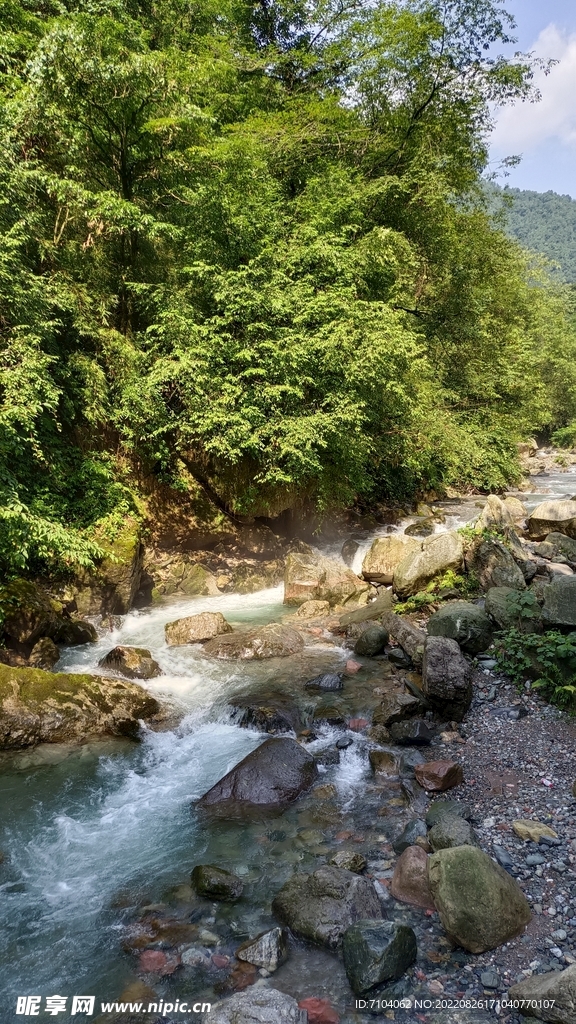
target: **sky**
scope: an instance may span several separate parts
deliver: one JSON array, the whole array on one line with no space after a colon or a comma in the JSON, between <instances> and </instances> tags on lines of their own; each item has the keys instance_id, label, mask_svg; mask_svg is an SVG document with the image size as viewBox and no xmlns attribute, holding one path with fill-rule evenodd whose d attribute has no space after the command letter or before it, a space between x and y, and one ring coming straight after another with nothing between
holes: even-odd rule
<instances>
[{"instance_id":1,"label":"sky","mask_svg":"<svg viewBox=\"0 0 576 1024\"><path fill-rule=\"evenodd\" d=\"M543 192L550 190L576 198L576 0L507 0L506 9L516 18L518 43L514 48L534 52L537 56L556 59L558 63L547 76L538 72L535 78L543 99L537 104L525 103L500 110L492 138L490 170L497 171L501 160L506 156L519 155L523 158L519 166L509 169L508 177L498 177L500 184Z\"/></svg>"}]
</instances>

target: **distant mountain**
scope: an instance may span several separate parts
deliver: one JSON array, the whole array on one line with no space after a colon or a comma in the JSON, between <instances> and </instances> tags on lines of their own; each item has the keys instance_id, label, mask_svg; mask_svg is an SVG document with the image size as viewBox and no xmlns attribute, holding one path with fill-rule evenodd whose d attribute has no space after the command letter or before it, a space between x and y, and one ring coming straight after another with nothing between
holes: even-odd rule
<instances>
[{"instance_id":1,"label":"distant mountain","mask_svg":"<svg viewBox=\"0 0 576 1024\"><path fill-rule=\"evenodd\" d=\"M553 275L567 282L576 282L576 201L567 195L560 195L552 191L543 193L506 187L493 189L501 197L510 196L514 199L506 213L507 231L520 241L523 246L535 252L541 253L560 266Z\"/></svg>"}]
</instances>

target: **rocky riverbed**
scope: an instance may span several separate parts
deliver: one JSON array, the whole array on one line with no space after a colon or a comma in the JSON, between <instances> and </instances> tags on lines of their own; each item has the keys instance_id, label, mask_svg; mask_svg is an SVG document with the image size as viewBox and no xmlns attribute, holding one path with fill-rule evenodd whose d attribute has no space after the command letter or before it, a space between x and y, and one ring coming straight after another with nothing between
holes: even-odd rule
<instances>
[{"instance_id":1,"label":"rocky riverbed","mask_svg":"<svg viewBox=\"0 0 576 1024\"><path fill-rule=\"evenodd\" d=\"M527 682L519 691L498 669L491 646L495 632L518 619L518 593L531 628L576 629L573 501L552 497L536 509L493 497L461 518L480 520L462 534L443 508L419 508L404 533L383 531L370 544L353 539L342 560L298 542L284 561L284 587L244 597L221 595L203 572L204 596L166 595L155 607L117 619L95 619L98 635L74 647L61 647L62 628L80 621L71 605L42 597L23 616L13 607L4 671L3 718L14 753L4 755L1 777L6 813L0 881L5 895L5 962L20 960L5 989L17 993L29 975L46 995L80 986L102 998L165 1003L172 1008L148 1015L148 1021L182 1021L176 1001L219 1002L206 1021L332 1024L368 1021L370 999L386 1000L379 1015L411 1023L521 1019L505 1002L507 993L536 995L552 985L560 1018L535 1008L541 1019L570 1024L576 957L576 815L573 719L543 701ZM67 679L26 666L42 638L52 642ZM132 696L126 729L103 703L115 684ZM105 735L130 735L139 717L150 719L137 744ZM100 1019L128 1021L128 1013Z\"/></svg>"}]
</instances>

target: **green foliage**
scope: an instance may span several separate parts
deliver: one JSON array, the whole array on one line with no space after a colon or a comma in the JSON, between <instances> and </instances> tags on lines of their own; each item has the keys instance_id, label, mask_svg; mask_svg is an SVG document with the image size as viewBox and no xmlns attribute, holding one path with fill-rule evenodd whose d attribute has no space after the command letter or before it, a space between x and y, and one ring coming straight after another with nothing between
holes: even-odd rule
<instances>
[{"instance_id":1,"label":"green foliage","mask_svg":"<svg viewBox=\"0 0 576 1024\"><path fill-rule=\"evenodd\" d=\"M519 477L515 442L545 426L562 426L576 416L576 341L570 303L493 220L482 184L493 105L533 96L533 59L491 56L509 40L510 20L497 0L399 0L381 5L289 0L253 6L234 1L137 5L130 0L73 1L66 5L13 0L2 6L0 165L0 572L87 567L101 555L93 539L100 520L132 514L137 504L127 465L181 488L185 468L226 515L273 515L304 504L323 509L408 496L421 488L451 484L497 490Z\"/></svg>"},{"instance_id":2,"label":"green foliage","mask_svg":"<svg viewBox=\"0 0 576 1024\"><path fill-rule=\"evenodd\" d=\"M556 446L562 448L572 448L576 447L576 421L573 421L566 426L558 429L552 435L552 443Z\"/></svg>"},{"instance_id":3,"label":"green foliage","mask_svg":"<svg viewBox=\"0 0 576 1024\"><path fill-rule=\"evenodd\" d=\"M560 280L567 282L576 282L576 202L570 195L560 195L552 191L543 193L506 187L502 190L495 189L497 200L504 201L507 230L524 248L547 257L553 263L552 274Z\"/></svg>"},{"instance_id":4,"label":"green foliage","mask_svg":"<svg viewBox=\"0 0 576 1024\"><path fill-rule=\"evenodd\" d=\"M448 571L433 581L422 591L409 597L406 601L397 603L394 607L394 611L398 614L407 614L425 610L445 599L454 599L456 595L464 599L470 598L477 595L479 588L478 578L474 572L470 572L465 575L459 574L452 570Z\"/></svg>"},{"instance_id":5,"label":"green foliage","mask_svg":"<svg viewBox=\"0 0 576 1024\"><path fill-rule=\"evenodd\" d=\"M498 667L517 684L522 684L527 677L533 677L532 688L540 690L547 700L576 715L576 633L563 634L555 631L550 631L543 634L525 633L518 629L510 629L500 634L495 645Z\"/></svg>"}]
</instances>

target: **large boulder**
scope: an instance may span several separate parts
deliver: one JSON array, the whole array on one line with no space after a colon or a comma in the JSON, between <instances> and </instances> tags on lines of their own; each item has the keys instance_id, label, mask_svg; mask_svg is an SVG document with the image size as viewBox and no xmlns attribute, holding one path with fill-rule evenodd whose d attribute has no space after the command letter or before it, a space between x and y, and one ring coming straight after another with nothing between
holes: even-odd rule
<instances>
[{"instance_id":1,"label":"large boulder","mask_svg":"<svg viewBox=\"0 0 576 1024\"><path fill-rule=\"evenodd\" d=\"M8 640L24 647L31 647L42 637L57 638L64 624L64 618L62 605L49 596L42 587L29 581L17 579L0 588L0 606L4 615L2 630Z\"/></svg>"},{"instance_id":2,"label":"large boulder","mask_svg":"<svg viewBox=\"0 0 576 1024\"><path fill-rule=\"evenodd\" d=\"M210 1013L205 1016L206 1024L256 1024L307 1024L308 1018L306 1011L300 1009L296 1000L286 994L270 988L260 988L252 987L248 990L240 992L221 1002L212 1005Z\"/></svg>"},{"instance_id":3,"label":"large boulder","mask_svg":"<svg viewBox=\"0 0 576 1024\"><path fill-rule=\"evenodd\" d=\"M205 644L204 651L208 656L224 659L260 660L277 657L287 657L301 653L304 647L303 636L291 626L275 623L266 625L247 630L241 630L216 636Z\"/></svg>"},{"instance_id":4,"label":"large boulder","mask_svg":"<svg viewBox=\"0 0 576 1024\"><path fill-rule=\"evenodd\" d=\"M235 695L230 700L230 704L238 713L236 719L238 725L245 728L252 728L261 732L272 733L298 732L303 726L300 711L287 694L277 691L270 691L262 695Z\"/></svg>"},{"instance_id":5,"label":"large boulder","mask_svg":"<svg viewBox=\"0 0 576 1024\"><path fill-rule=\"evenodd\" d=\"M166 643L170 646L178 646L205 642L217 636L233 632L232 628L221 612L205 612L181 618L166 624L165 629Z\"/></svg>"},{"instance_id":6,"label":"large boulder","mask_svg":"<svg viewBox=\"0 0 576 1024\"><path fill-rule=\"evenodd\" d=\"M396 863L390 887L391 894L396 900L425 909L435 909L428 882L427 871L427 855L420 845L412 845L405 848Z\"/></svg>"},{"instance_id":7,"label":"large boulder","mask_svg":"<svg viewBox=\"0 0 576 1024\"><path fill-rule=\"evenodd\" d=\"M371 881L352 872L329 865L321 867L312 874L294 874L279 891L272 903L272 909L281 922L287 925L295 934L320 945L335 949L345 932L354 923L362 919L381 919L382 915L379 899Z\"/></svg>"},{"instance_id":8,"label":"large boulder","mask_svg":"<svg viewBox=\"0 0 576 1024\"><path fill-rule=\"evenodd\" d=\"M120 525L116 522L104 521L97 527L93 538L105 553L95 570L83 571L71 589L71 595L75 600L79 614L84 615L101 613L124 614L131 608L141 583L144 555L141 525L133 516L127 516Z\"/></svg>"},{"instance_id":9,"label":"large boulder","mask_svg":"<svg viewBox=\"0 0 576 1024\"><path fill-rule=\"evenodd\" d=\"M118 672L124 676L131 678L149 679L161 674L161 669L157 662L153 659L150 651L146 649L119 645L107 653L99 662L100 667Z\"/></svg>"},{"instance_id":10,"label":"large boulder","mask_svg":"<svg viewBox=\"0 0 576 1024\"><path fill-rule=\"evenodd\" d=\"M477 538L466 552L466 566L468 570L476 573L482 589L486 591L493 587L507 587L523 590L526 586L524 576L507 546L499 540Z\"/></svg>"},{"instance_id":11,"label":"large boulder","mask_svg":"<svg viewBox=\"0 0 576 1024\"><path fill-rule=\"evenodd\" d=\"M365 604L371 591L370 585L361 579L349 568L342 563L329 559L314 552L310 547L307 551L290 552L286 559L284 581L284 603L290 605L299 605L309 600L329 601L330 605Z\"/></svg>"},{"instance_id":12,"label":"large boulder","mask_svg":"<svg viewBox=\"0 0 576 1024\"><path fill-rule=\"evenodd\" d=\"M60 652L53 640L48 637L43 637L36 642L27 660L29 667L42 669L48 671L52 671L60 657Z\"/></svg>"},{"instance_id":13,"label":"large boulder","mask_svg":"<svg viewBox=\"0 0 576 1024\"><path fill-rule=\"evenodd\" d=\"M550 584L543 588L544 602L542 609L542 618L545 626L576 626L576 576L568 577L559 576L554 578Z\"/></svg>"},{"instance_id":14,"label":"large boulder","mask_svg":"<svg viewBox=\"0 0 576 1024\"><path fill-rule=\"evenodd\" d=\"M492 641L492 625L485 611L470 602L457 600L449 602L436 611L430 618L427 625L428 636L446 637L455 640L461 648L471 654L475 654L486 650Z\"/></svg>"},{"instance_id":15,"label":"large boulder","mask_svg":"<svg viewBox=\"0 0 576 1024\"><path fill-rule=\"evenodd\" d=\"M462 721L470 705L472 698L472 672L456 641L443 636L428 636L425 643L422 675L424 695L439 714L452 721Z\"/></svg>"},{"instance_id":16,"label":"large boulder","mask_svg":"<svg viewBox=\"0 0 576 1024\"><path fill-rule=\"evenodd\" d=\"M529 516L527 524L530 537L537 540L543 539L552 532L564 534L569 537L576 538L576 501L570 500L550 500L542 503L535 508Z\"/></svg>"},{"instance_id":17,"label":"large boulder","mask_svg":"<svg viewBox=\"0 0 576 1024\"><path fill-rule=\"evenodd\" d=\"M525 1005L531 1017L553 1024L576 1024L576 964L571 964L567 969L529 977L509 989L508 998L512 1003Z\"/></svg>"},{"instance_id":18,"label":"large boulder","mask_svg":"<svg viewBox=\"0 0 576 1024\"><path fill-rule=\"evenodd\" d=\"M200 799L197 806L222 816L234 817L257 812L267 812L282 809L311 787L318 773L315 759L296 741L287 737L268 740L244 758Z\"/></svg>"},{"instance_id":19,"label":"large boulder","mask_svg":"<svg viewBox=\"0 0 576 1024\"><path fill-rule=\"evenodd\" d=\"M354 646L354 653L361 656L369 657L373 657L383 652L389 640L389 634L383 626L376 624L372 624L363 629Z\"/></svg>"},{"instance_id":20,"label":"large boulder","mask_svg":"<svg viewBox=\"0 0 576 1024\"><path fill-rule=\"evenodd\" d=\"M393 588L400 597L407 597L424 589L429 582L450 570L458 571L462 567L464 550L461 536L455 530L425 538L420 545L420 550L415 550L407 554L397 567L394 575Z\"/></svg>"},{"instance_id":21,"label":"large boulder","mask_svg":"<svg viewBox=\"0 0 576 1024\"><path fill-rule=\"evenodd\" d=\"M415 538L399 534L392 534L388 536L375 539L364 558L362 566L362 576L370 582L391 585L393 581L395 571L402 560L408 555L421 550L421 542Z\"/></svg>"},{"instance_id":22,"label":"large boulder","mask_svg":"<svg viewBox=\"0 0 576 1024\"><path fill-rule=\"evenodd\" d=\"M512 516L511 511L506 502L496 495L489 495L485 505L476 523L476 529L503 533L514 529L514 520Z\"/></svg>"},{"instance_id":23,"label":"large boulder","mask_svg":"<svg viewBox=\"0 0 576 1024\"><path fill-rule=\"evenodd\" d=\"M484 852L475 846L466 845L440 850L428 859L428 879L431 891L444 928L451 939L471 953L482 953L496 948L522 932L531 919L530 907L516 881Z\"/></svg>"},{"instance_id":24,"label":"large boulder","mask_svg":"<svg viewBox=\"0 0 576 1024\"><path fill-rule=\"evenodd\" d=\"M373 714L373 724L387 727L415 716L423 711L422 702L412 694L394 691L385 694Z\"/></svg>"},{"instance_id":25,"label":"large boulder","mask_svg":"<svg viewBox=\"0 0 576 1024\"><path fill-rule=\"evenodd\" d=\"M534 546L534 553L539 556L557 562L564 560L571 563L576 563L576 540L557 532L552 532L546 536L545 540L539 543Z\"/></svg>"},{"instance_id":26,"label":"large boulder","mask_svg":"<svg viewBox=\"0 0 576 1024\"><path fill-rule=\"evenodd\" d=\"M81 742L95 735L117 735L135 737L139 734L141 720L152 720L160 711L158 702L138 684L87 675L67 673L52 673L33 668L14 668L0 664L0 749L18 749L48 742Z\"/></svg>"},{"instance_id":27,"label":"large boulder","mask_svg":"<svg viewBox=\"0 0 576 1024\"><path fill-rule=\"evenodd\" d=\"M362 920L347 929L343 937L342 950L345 970L352 989L357 996L368 996L376 994L387 983L399 979L417 958L417 943L415 933L411 927L391 921Z\"/></svg>"},{"instance_id":28,"label":"large boulder","mask_svg":"<svg viewBox=\"0 0 576 1024\"><path fill-rule=\"evenodd\" d=\"M517 628L526 633L531 632L539 632L542 626L540 606L534 593L529 590L523 592L511 587L494 587L487 591L485 602L485 610L499 629Z\"/></svg>"}]
</instances>

